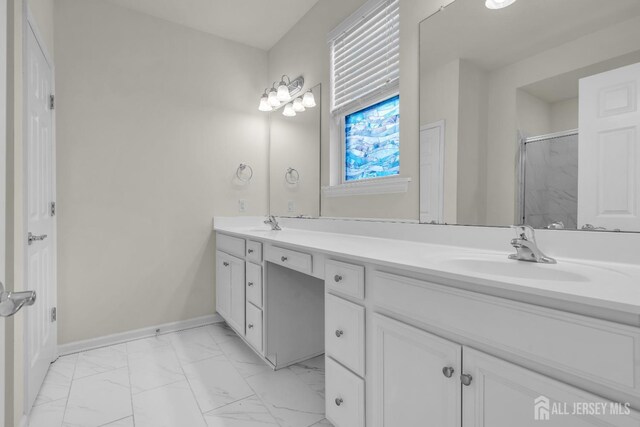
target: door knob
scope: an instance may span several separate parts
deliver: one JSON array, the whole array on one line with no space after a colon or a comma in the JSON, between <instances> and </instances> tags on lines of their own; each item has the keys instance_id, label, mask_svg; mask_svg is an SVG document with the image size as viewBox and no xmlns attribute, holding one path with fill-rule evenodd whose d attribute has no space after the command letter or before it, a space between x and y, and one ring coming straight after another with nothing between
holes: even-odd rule
<instances>
[{"instance_id":1,"label":"door knob","mask_svg":"<svg viewBox=\"0 0 640 427\"><path fill-rule=\"evenodd\" d=\"M443 373L446 378L451 378L453 375L455 371L453 367L444 367L442 370Z\"/></svg>"},{"instance_id":2,"label":"door knob","mask_svg":"<svg viewBox=\"0 0 640 427\"><path fill-rule=\"evenodd\" d=\"M228 267L229 265L229 263L227 262L223 262L223 266Z\"/></svg>"},{"instance_id":3,"label":"door knob","mask_svg":"<svg viewBox=\"0 0 640 427\"><path fill-rule=\"evenodd\" d=\"M255 251L252 249L248 249L248 253L251 254Z\"/></svg>"},{"instance_id":4,"label":"door knob","mask_svg":"<svg viewBox=\"0 0 640 427\"><path fill-rule=\"evenodd\" d=\"M14 315L24 306L30 306L34 304L36 299L36 291L10 292L5 291L4 286L0 281L0 317L9 317Z\"/></svg>"},{"instance_id":5,"label":"door knob","mask_svg":"<svg viewBox=\"0 0 640 427\"><path fill-rule=\"evenodd\" d=\"M287 257L283 256L282 255L281 260L282 262L286 262L288 259Z\"/></svg>"},{"instance_id":6,"label":"door knob","mask_svg":"<svg viewBox=\"0 0 640 427\"><path fill-rule=\"evenodd\" d=\"M30 232L28 234L28 244L30 245L34 243L36 241L41 241L47 238L47 235L45 234L39 235L35 235Z\"/></svg>"},{"instance_id":7,"label":"door knob","mask_svg":"<svg viewBox=\"0 0 640 427\"><path fill-rule=\"evenodd\" d=\"M252 324L248 324L248 328L251 329L255 326Z\"/></svg>"},{"instance_id":8,"label":"door knob","mask_svg":"<svg viewBox=\"0 0 640 427\"><path fill-rule=\"evenodd\" d=\"M340 338L344 333L342 330L336 330L335 333L336 337Z\"/></svg>"},{"instance_id":9,"label":"door knob","mask_svg":"<svg viewBox=\"0 0 640 427\"><path fill-rule=\"evenodd\" d=\"M248 282L248 286L251 287L255 284L252 282Z\"/></svg>"},{"instance_id":10,"label":"door knob","mask_svg":"<svg viewBox=\"0 0 640 427\"><path fill-rule=\"evenodd\" d=\"M340 275L335 275L334 277L334 281L337 283L343 280L343 277Z\"/></svg>"},{"instance_id":11,"label":"door knob","mask_svg":"<svg viewBox=\"0 0 640 427\"><path fill-rule=\"evenodd\" d=\"M337 406L341 406L343 402L344 402L342 398L337 398L335 399L335 403Z\"/></svg>"},{"instance_id":12,"label":"door knob","mask_svg":"<svg viewBox=\"0 0 640 427\"><path fill-rule=\"evenodd\" d=\"M462 374L460 377L461 383L465 386L470 386L471 383L473 378L471 375L467 374Z\"/></svg>"}]
</instances>

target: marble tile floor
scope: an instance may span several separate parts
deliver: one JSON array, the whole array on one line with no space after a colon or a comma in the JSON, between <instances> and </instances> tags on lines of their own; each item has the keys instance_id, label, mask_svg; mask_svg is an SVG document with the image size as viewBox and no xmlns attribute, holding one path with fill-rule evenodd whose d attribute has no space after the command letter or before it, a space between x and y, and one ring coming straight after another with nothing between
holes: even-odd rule
<instances>
[{"instance_id":1,"label":"marble tile floor","mask_svg":"<svg viewBox=\"0 0 640 427\"><path fill-rule=\"evenodd\" d=\"M32 410L29 423L30 427L291 427L324 427L332 425L324 418L324 360L323 356L274 372L259 359L235 333L224 324L215 324L92 350L62 357L52 364Z\"/></svg>"}]
</instances>

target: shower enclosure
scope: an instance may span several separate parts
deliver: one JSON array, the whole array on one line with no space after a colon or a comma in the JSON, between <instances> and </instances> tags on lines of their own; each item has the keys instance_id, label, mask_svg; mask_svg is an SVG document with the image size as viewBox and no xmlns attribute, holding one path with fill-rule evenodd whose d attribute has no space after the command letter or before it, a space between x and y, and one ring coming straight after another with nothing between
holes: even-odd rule
<instances>
[{"instance_id":1,"label":"shower enclosure","mask_svg":"<svg viewBox=\"0 0 640 427\"><path fill-rule=\"evenodd\" d=\"M578 163L578 130L567 131L526 138L522 138L520 142L520 174L519 215L522 222L535 228L560 228L577 229Z\"/></svg>"}]
</instances>

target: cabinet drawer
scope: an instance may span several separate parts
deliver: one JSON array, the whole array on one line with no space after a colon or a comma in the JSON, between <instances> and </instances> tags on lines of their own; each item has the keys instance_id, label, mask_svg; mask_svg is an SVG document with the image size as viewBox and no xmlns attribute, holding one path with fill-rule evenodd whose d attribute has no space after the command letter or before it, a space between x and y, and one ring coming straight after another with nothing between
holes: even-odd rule
<instances>
[{"instance_id":1,"label":"cabinet drawer","mask_svg":"<svg viewBox=\"0 0 640 427\"><path fill-rule=\"evenodd\" d=\"M325 349L327 354L360 376L364 376L365 366L365 308L333 295L327 293L325 301Z\"/></svg>"},{"instance_id":2,"label":"cabinet drawer","mask_svg":"<svg viewBox=\"0 0 640 427\"><path fill-rule=\"evenodd\" d=\"M284 266L291 269L299 271L306 274L312 274L312 258L310 254L308 254L292 250L276 247L269 247L266 252L266 260L270 262Z\"/></svg>"},{"instance_id":3,"label":"cabinet drawer","mask_svg":"<svg viewBox=\"0 0 640 427\"><path fill-rule=\"evenodd\" d=\"M250 241L250 240L246 242L246 260L259 264L262 262L262 245L260 242Z\"/></svg>"},{"instance_id":4,"label":"cabinet drawer","mask_svg":"<svg viewBox=\"0 0 640 427\"><path fill-rule=\"evenodd\" d=\"M230 236L223 234L218 233L216 236L216 246L218 250L225 252L229 254L244 258L245 254L245 240L240 238Z\"/></svg>"},{"instance_id":5,"label":"cabinet drawer","mask_svg":"<svg viewBox=\"0 0 640 427\"><path fill-rule=\"evenodd\" d=\"M332 260L327 260L325 264L325 281L327 290L346 295L362 300L364 299L364 268L365 267Z\"/></svg>"},{"instance_id":6,"label":"cabinet drawer","mask_svg":"<svg viewBox=\"0 0 640 427\"><path fill-rule=\"evenodd\" d=\"M246 264L246 296L247 300L259 308L262 308L263 304L262 268L261 266L248 262Z\"/></svg>"},{"instance_id":7,"label":"cabinet drawer","mask_svg":"<svg viewBox=\"0 0 640 427\"><path fill-rule=\"evenodd\" d=\"M628 326L532 305L479 294L387 273L378 272L374 274L372 292L375 305L431 326L466 338L474 342L507 352L591 382L635 395L640 394L640 366L636 358L640 351L640 329Z\"/></svg>"},{"instance_id":8,"label":"cabinet drawer","mask_svg":"<svg viewBox=\"0 0 640 427\"><path fill-rule=\"evenodd\" d=\"M262 352L262 336L263 324L262 311L247 301L246 308L246 339L254 348L260 352Z\"/></svg>"},{"instance_id":9,"label":"cabinet drawer","mask_svg":"<svg viewBox=\"0 0 640 427\"><path fill-rule=\"evenodd\" d=\"M336 427L365 427L365 392L364 381L340 365L329 357L326 357L326 418Z\"/></svg>"}]
</instances>

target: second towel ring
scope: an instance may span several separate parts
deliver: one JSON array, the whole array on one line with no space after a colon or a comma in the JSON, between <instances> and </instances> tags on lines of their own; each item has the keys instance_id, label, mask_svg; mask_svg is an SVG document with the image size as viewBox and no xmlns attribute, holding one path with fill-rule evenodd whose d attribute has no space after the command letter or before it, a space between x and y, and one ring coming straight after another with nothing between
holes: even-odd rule
<instances>
[{"instance_id":1,"label":"second towel ring","mask_svg":"<svg viewBox=\"0 0 640 427\"><path fill-rule=\"evenodd\" d=\"M252 179L253 175L253 170L251 166L247 164L241 163L238 167L236 171L236 175L239 180L243 182L248 182ZM248 177L243 177L243 172L248 169L249 173Z\"/></svg>"},{"instance_id":2,"label":"second towel ring","mask_svg":"<svg viewBox=\"0 0 640 427\"><path fill-rule=\"evenodd\" d=\"M285 179L287 183L292 184L297 184L299 181L300 177L299 173L295 168L289 167L286 172L285 175Z\"/></svg>"}]
</instances>

